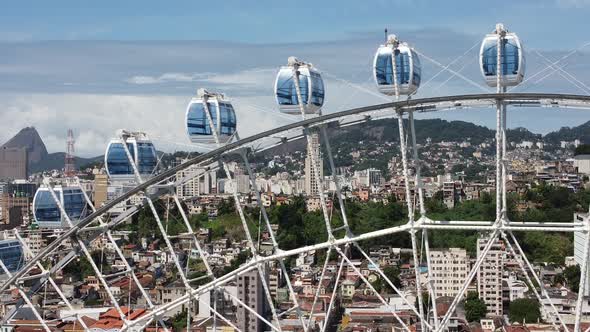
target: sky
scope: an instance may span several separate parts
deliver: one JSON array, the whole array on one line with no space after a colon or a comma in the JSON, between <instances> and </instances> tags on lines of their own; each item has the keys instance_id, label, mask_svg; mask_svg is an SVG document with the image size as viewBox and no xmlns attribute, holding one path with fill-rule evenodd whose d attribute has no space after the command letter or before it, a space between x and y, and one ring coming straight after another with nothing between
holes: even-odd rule
<instances>
[{"instance_id":1,"label":"sky","mask_svg":"<svg viewBox=\"0 0 590 332\"><path fill-rule=\"evenodd\" d=\"M527 60L527 77L535 77L513 91L589 94L590 90L590 49L587 19L590 13L590 0L448 1L399 0L381 1L215 1L93 1L1 1L0 22L0 143L6 141L25 126L36 126L50 152L64 151L67 128L74 129L78 156L102 155L110 137L120 128L146 131L161 151L193 150L183 130L186 105L197 89L202 87L225 92L232 100L238 116L238 129L242 138L296 120L277 113L272 90L277 69L292 55L313 63L323 72L327 92L324 113L384 102L384 98L376 95L371 71L372 59L386 28L429 58L423 58L423 84L416 97L488 92L479 73L477 55L482 37L493 30L496 23L501 22L524 41ZM540 133L580 124L590 119L588 111L526 109L512 111L509 116L509 127L523 126ZM493 127L495 116L488 109L427 114L451 120L464 120ZM579 81L574 84L565 79L566 74L546 69L548 61L555 61L569 54L559 65ZM434 62L445 65L455 61L450 68L466 76L472 84L451 75Z\"/></svg>"}]
</instances>

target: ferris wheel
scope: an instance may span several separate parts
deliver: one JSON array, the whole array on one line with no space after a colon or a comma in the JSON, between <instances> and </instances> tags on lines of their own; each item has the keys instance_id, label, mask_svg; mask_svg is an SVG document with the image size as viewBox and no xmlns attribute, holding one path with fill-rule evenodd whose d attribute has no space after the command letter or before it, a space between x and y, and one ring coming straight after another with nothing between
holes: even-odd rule
<instances>
[{"instance_id":1,"label":"ferris wheel","mask_svg":"<svg viewBox=\"0 0 590 332\"><path fill-rule=\"evenodd\" d=\"M292 57L278 71L273 87L278 111L293 118L295 122L241 139L237 131L239 122L231 99L223 93L200 88L189 102L183 116L187 137L192 143L210 147L208 151L167 170L159 170L156 148L146 133L122 130L109 142L105 155L105 166L110 181L121 185L117 196L96 208L77 179L69 179L67 186L47 177L35 196L33 207L36 224L55 233L55 239L34 255L22 231L14 230L12 235L20 244L27 262L19 269L10 267L0 259L0 265L8 278L0 284L1 291L16 289L21 295L16 307L28 305L47 332L51 330L50 323L33 303L32 297L48 287L54 290L65 308L75 313L76 304L60 289L55 275L84 256L96 280L96 287L104 291L104 298L122 324L120 330L143 330L149 326L171 331L170 312L186 309L187 326L192 326L198 318L192 312L199 306L209 311L212 331L221 331L222 325L237 331L267 330L280 331L324 331L333 329L339 292L347 270L375 295L400 330L411 331L416 323L425 331L446 331L455 310L465 296L488 254L500 240L516 260L526 279L537 301L544 303L550 296L513 232L572 232L586 235L574 330L581 331L583 293L588 287L588 258L590 254L590 219L570 223L536 222L521 223L509 220L507 199L508 163L506 134L508 107L533 107L590 109L590 96L534 93L513 93L506 90L525 82L525 53L519 37L500 24L483 39L479 53L479 67L485 83L497 91L477 94L423 98L411 98L419 90L424 74L420 59L431 59L393 34L376 50L372 68L377 91L390 101L382 104L322 114L327 91L322 72L311 63ZM495 183L496 210L494 221L431 220L425 202L421 155L417 144L414 114L420 113L473 108L491 108L496 110ZM347 198L337 171L327 129L336 130L384 118L397 118L406 223L356 234L350 224ZM317 200L327 236L325 241L289 249L281 248L267 207L250 160L252 156L281 145L305 138L306 174L311 184L307 194ZM246 262L222 275L213 267L217 256L208 250L176 189L207 172L222 173L239 219L244 240L242 251L249 253ZM118 242L116 230L143 209L152 215L172 274L181 292L167 302L159 302L146 288L136 266ZM475 261L446 312L438 312L437 299L439 295L431 282L432 276L429 234L431 230L473 230L481 234L482 241ZM394 283L360 243L366 240L399 236L409 234L413 281L404 291ZM317 262L316 278L320 282L331 274L331 290L314 286L305 302L300 295L288 260L311 252L323 252L324 260ZM243 193L238 190L237 174L231 163L239 164L248 182L248 194L253 194L259 207L259 229L268 234L268 248L264 251L253 234ZM387 301L352 259L353 252L372 267L376 273L396 294L414 321L409 319ZM184 232L172 235L157 202L163 198L178 211ZM91 248L109 249L119 266L108 273L96 262ZM552 303L550 307L544 306L546 320L557 330L569 329ZM271 285L271 268L279 275L287 296L280 303ZM244 285L242 291L256 291L257 302L264 303L268 310L253 305L252 298L229 291L228 284ZM113 283L125 278L125 285L137 293L137 299L123 298L116 293ZM237 317L224 313L220 299L228 299L237 309ZM191 260L202 265L202 273L193 278ZM79 314L73 317L86 331L91 329ZM180 240L189 244L189 255L179 251ZM143 308L146 312L136 317L130 315L131 308ZM329 188L323 170L330 172L334 189ZM335 256L337 262L332 272L328 271Z\"/></svg>"}]
</instances>

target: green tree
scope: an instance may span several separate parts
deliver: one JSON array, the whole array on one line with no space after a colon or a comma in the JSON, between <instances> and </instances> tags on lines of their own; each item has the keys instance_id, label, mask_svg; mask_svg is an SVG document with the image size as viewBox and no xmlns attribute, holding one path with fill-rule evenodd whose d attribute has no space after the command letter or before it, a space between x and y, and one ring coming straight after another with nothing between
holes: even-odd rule
<instances>
[{"instance_id":1,"label":"green tree","mask_svg":"<svg viewBox=\"0 0 590 332\"><path fill-rule=\"evenodd\" d=\"M182 331L187 325L187 317L188 313L186 309L181 312L177 313L176 315L171 318L172 322L173 330L176 331Z\"/></svg>"},{"instance_id":2,"label":"green tree","mask_svg":"<svg viewBox=\"0 0 590 332\"><path fill-rule=\"evenodd\" d=\"M466 313L466 319L470 322L478 321L486 315L487 309L484 301L480 299L477 292L468 292L468 294L464 305Z\"/></svg>"},{"instance_id":3,"label":"green tree","mask_svg":"<svg viewBox=\"0 0 590 332\"><path fill-rule=\"evenodd\" d=\"M580 276L580 272L581 270L579 265L572 265L574 266L569 266L564 270L563 274L567 283L568 287L575 292L579 291Z\"/></svg>"},{"instance_id":4,"label":"green tree","mask_svg":"<svg viewBox=\"0 0 590 332\"><path fill-rule=\"evenodd\" d=\"M401 281L399 277L400 273L399 267L395 266L388 266L383 269L383 272L388 279L392 282L395 287L399 289L401 286ZM386 290L390 292L394 291L384 279L383 283L384 287L384 290Z\"/></svg>"},{"instance_id":5,"label":"green tree","mask_svg":"<svg viewBox=\"0 0 590 332\"><path fill-rule=\"evenodd\" d=\"M511 302L509 306L509 319L511 323L518 322L525 322L532 323L537 322L541 319L540 306L536 300L523 298L525 299L517 299Z\"/></svg>"}]
</instances>

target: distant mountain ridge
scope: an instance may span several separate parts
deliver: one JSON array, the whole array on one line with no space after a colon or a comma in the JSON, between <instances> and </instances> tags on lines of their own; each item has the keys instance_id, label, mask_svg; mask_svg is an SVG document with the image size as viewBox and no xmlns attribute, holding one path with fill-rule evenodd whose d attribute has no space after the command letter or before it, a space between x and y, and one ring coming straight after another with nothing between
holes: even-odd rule
<instances>
[{"instance_id":1,"label":"distant mountain ridge","mask_svg":"<svg viewBox=\"0 0 590 332\"><path fill-rule=\"evenodd\" d=\"M27 127L20 130L17 134L4 144L1 146L7 148L16 148L14 147L22 148L26 148L27 150L29 162L30 165L38 163L47 158L48 153L45 145L43 141L37 131L34 127Z\"/></svg>"},{"instance_id":2,"label":"distant mountain ridge","mask_svg":"<svg viewBox=\"0 0 590 332\"><path fill-rule=\"evenodd\" d=\"M432 142L453 141L464 141L468 137L473 145L495 137L495 130L468 122L462 121L450 121L439 119L415 120L417 141L422 144L428 137ZM23 147L27 149L29 156L29 168L32 173L56 169L64 169L65 152L48 153L44 142L34 127L25 127L1 147ZM383 119L344 128L328 128L328 136L350 144L357 144L361 141L395 141L399 140L397 119ZM543 140L548 143L558 144L562 141L572 141L579 138L582 143L590 144L590 121L574 127L563 127L556 131L543 135L534 133L523 127L511 129L507 132L508 140L514 142ZM273 155L287 153L299 149L305 149L305 144L303 140L296 140L265 151L264 155ZM75 157L77 167L103 161L104 156L87 158ZM158 156L163 152L158 151Z\"/></svg>"},{"instance_id":3,"label":"distant mountain ridge","mask_svg":"<svg viewBox=\"0 0 590 332\"><path fill-rule=\"evenodd\" d=\"M21 148L26 148L27 150L29 162L29 172L33 173L57 169L63 169L65 160L65 152L48 153L45 144L35 128L31 126L22 129L13 137L5 143L2 147L7 147L12 148L16 147ZM99 157L87 158L75 157L75 162L78 167L83 166L100 160L104 157L100 156Z\"/></svg>"}]
</instances>

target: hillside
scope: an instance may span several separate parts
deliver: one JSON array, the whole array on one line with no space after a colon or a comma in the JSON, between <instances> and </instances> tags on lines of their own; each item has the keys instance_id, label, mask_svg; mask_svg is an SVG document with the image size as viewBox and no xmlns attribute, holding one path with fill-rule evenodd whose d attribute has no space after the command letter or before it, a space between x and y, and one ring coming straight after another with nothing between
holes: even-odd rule
<instances>
[{"instance_id":1,"label":"hillside","mask_svg":"<svg viewBox=\"0 0 590 332\"><path fill-rule=\"evenodd\" d=\"M486 127L463 121L450 121L439 119L426 119L415 121L416 130L418 143L423 143L429 138L434 143L445 141L463 141L469 139L470 143L475 144L479 144L495 137L495 131ZM354 126L342 128L328 128L327 132L333 145L339 147L353 144L357 144L361 141L365 143L384 141L388 141L395 142L399 141L399 136L398 123L396 119L382 119ZM540 139L544 136L532 132L524 128L516 128L507 130L507 135L509 140L519 142L525 140L530 140L534 141ZM268 156L277 155L304 149L305 145L305 141L301 139L267 150L264 154ZM408 128L407 120L404 127Z\"/></svg>"},{"instance_id":2,"label":"hillside","mask_svg":"<svg viewBox=\"0 0 590 332\"><path fill-rule=\"evenodd\" d=\"M544 136L545 140L554 144L559 144L560 141L572 141L578 139L583 143L590 144L590 121L589 121L579 126L573 127L563 127L557 131L552 132Z\"/></svg>"},{"instance_id":3,"label":"hillside","mask_svg":"<svg viewBox=\"0 0 590 332\"><path fill-rule=\"evenodd\" d=\"M493 140L496 131L486 127L463 121L450 121L439 119L425 119L415 121L418 143L424 143L428 138L435 143L443 141L462 141L469 140L471 144L477 145L487 140ZM354 126L342 128L335 128L329 127L327 131L334 147L354 148L355 144L387 141L394 142L399 141L397 119L382 119ZM26 127L2 146L9 147L26 147L29 154L29 168L32 173L55 169L62 169L64 164L65 152L58 152L49 154L43 141L34 127ZM546 143L557 144L561 141L572 141L579 138L582 143L590 143L590 121L579 126L573 127L565 127L544 136L530 131L524 128L509 129L507 133L509 141L520 142L524 140L533 141L543 139ZM273 148L264 152L261 157L279 155L296 151L303 151L305 147L305 142L302 138ZM80 167L104 160L102 156L83 158L76 157L76 165ZM158 151L159 156L163 153ZM408 124L406 120L406 129Z\"/></svg>"},{"instance_id":4,"label":"hillside","mask_svg":"<svg viewBox=\"0 0 590 332\"><path fill-rule=\"evenodd\" d=\"M30 163L30 172L34 173L56 169L63 169L64 165L65 157L65 152L57 152L48 154L44 159L36 163ZM75 164L77 168L96 162L101 162L105 158L102 156L96 156L98 157L87 158L75 157Z\"/></svg>"}]
</instances>

